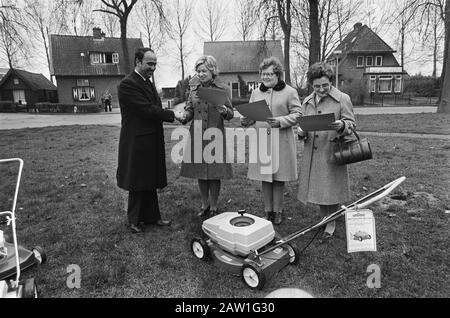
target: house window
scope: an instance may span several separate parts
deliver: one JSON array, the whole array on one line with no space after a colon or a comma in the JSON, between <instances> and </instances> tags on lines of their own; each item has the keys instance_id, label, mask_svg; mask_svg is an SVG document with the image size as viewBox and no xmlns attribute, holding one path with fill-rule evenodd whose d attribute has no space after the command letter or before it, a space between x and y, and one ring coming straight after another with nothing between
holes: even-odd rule
<instances>
[{"instance_id":1,"label":"house window","mask_svg":"<svg viewBox=\"0 0 450 318\"><path fill-rule=\"evenodd\" d=\"M114 64L118 64L119 62L119 54L117 53L113 53L112 56L112 61Z\"/></svg>"},{"instance_id":2,"label":"house window","mask_svg":"<svg viewBox=\"0 0 450 318\"><path fill-rule=\"evenodd\" d=\"M397 75L395 76L394 85L394 92L396 93L400 93L402 89L402 77L401 75Z\"/></svg>"},{"instance_id":3,"label":"house window","mask_svg":"<svg viewBox=\"0 0 450 318\"><path fill-rule=\"evenodd\" d=\"M237 97L241 96L240 95L239 88L239 82L231 82L232 98Z\"/></svg>"},{"instance_id":4,"label":"house window","mask_svg":"<svg viewBox=\"0 0 450 318\"><path fill-rule=\"evenodd\" d=\"M392 92L392 76L380 76L378 85L379 85L378 91L381 93L388 93Z\"/></svg>"},{"instance_id":5,"label":"house window","mask_svg":"<svg viewBox=\"0 0 450 318\"><path fill-rule=\"evenodd\" d=\"M14 85L19 85L19 79L18 78L14 78L13 81Z\"/></svg>"},{"instance_id":6,"label":"house window","mask_svg":"<svg viewBox=\"0 0 450 318\"><path fill-rule=\"evenodd\" d=\"M376 56L375 61L375 66L382 66L382 62L383 60L382 56Z\"/></svg>"},{"instance_id":7,"label":"house window","mask_svg":"<svg viewBox=\"0 0 450 318\"><path fill-rule=\"evenodd\" d=\"M87 79L77 79L77 86L81 87L84 86L89 86L89 80Z\"/></svg>"},{"instance_id":8,"label":"house window","mask_svg":"<svg viewBox=\"0 0 450 318\"><path fill-rule=\"evenodd\" d=\"M27 104L25 97L25 91L23 90L13 90L13 92L14 102L20 104Z\"/></svg>"},{"instance_id":9,"label":"house window","mask_svg":"<svg viewBox=\"0 0 450 318\"><path fill-rule=\"evenodd\" d=\"M77 83L82 84L84 84L80 86L74 87L72 88L73 98L74 101L86 101L95 100L95 88L93 87L83 85L85 84L87 83L78 82L77 80Z\"/></svg>"},{"instance_id":10,"label":"house window","mask_svg":"<svg viewBox=\"0 0 450 318\"><path fill-rule=\"evenodd\" d=\"M376 76L370 76L369 83L369 92L376 92Z\"/></svg>"},{"instance_id":11,"label":"house window","mask_svg":"<svg viewBox=\"0 0 450 318\"><path fill-rule=\"evenodd\" d=\"M357 56L357 67L363 67L364 65L364 57L362 56Z\"/></svg>"},{"instance_id":12,"label":"house window","mask_svg":"<svg viewBox=\"0 0 450 318\"><path fill-rule=\"evenodd\" d=\"M366 66L373 66L373 57L371 56L367 56L366 59Z\"/></svg>"},{"instance_id":13,"label":"house window","mask_svg":"<svg viewBox=\"0 0 450 318\"><path fill-rule=\"evenodd\" d=\"M91 64L117 64L119 59L118 53L114 53L106 52L107 53L99 52L91 52L90 55Z\"/></svg>"}]
</instances>

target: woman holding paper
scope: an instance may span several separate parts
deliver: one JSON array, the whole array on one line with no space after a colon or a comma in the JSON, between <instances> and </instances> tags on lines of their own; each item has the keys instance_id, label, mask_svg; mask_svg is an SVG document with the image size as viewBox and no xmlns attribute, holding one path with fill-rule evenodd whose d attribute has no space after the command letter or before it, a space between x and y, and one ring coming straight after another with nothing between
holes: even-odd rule
<instances>
[{"instance_id":1,"label":"woman holding paper","mask_svg":"<svg viewBox=\"0 0 450 318\"><path fill-rule=\"evenodd\" d=\"M247 177L252 180L261 181L264 200L264 206L267 219L278 225L282 222L282 207L285 182L297 180L296 142L294 136L293 128L297 123L298 118L301 117L301 104L296 90L288 85L282 80L283 70L281 62L275 57L266 58L261 64L259 68L262 82L258 89L253 90L250 99L250 103L262 100L266 102L272 115L264 121L256 121L243 116L241 123L245 128L254 124L257 134L257 149L252 150L249 146L249 165ZM252 157L257 158L256 162L252 162Z\"/></svg>"},{"instance_id":2,"label":"woman holding paper","mask_svg":"<svg viewBox=\"0 0 450 318\"><path fill-rule=\"evenodd\" d=\"M320 205L320 212L323 218L339 209L339 205L349 199L349 179L346 165L337 165L331 162L333 147L332 140L339 136L351 135L351 129L355 128L355 120L352 103L349 96L332 86L334 72L330 65L320 62L311 66L307 73L307 81L313 88L313 93L304 99L302 107L303 116L325 114L334 114L335 121L330 124L330 130L302 132L301 126L298 130L299 139L304 139L304 151L300 167L298 198L302 203L313 203ZM326 227L323 234L322 240L331 238L335 229L335 222L329 222Z\"/></svg>"},{"instance_id":3,"label":"woman holding paper","mask_svg":"<svg viewBox=\"0 0 450 318\"><path fill-rule=\"evenodd\" d=\"M231 93L226 86L216 83L215 79L218 74L217 62L213 56L202 56L195 62L195 68L200 83L191 89L185 108L183 124L192 120L189 137L184 152L180 175L185 177L198 179L198 183L202 202L201 209L197 216L204 217L212 216L217 213L218 198L221 186L221 179L230 179L232 175L231 163L227 158L227 152L224 125L224 119L229 120L233 118L234 112L231 103ZM212 100L207 101L205 97L214 97L219 96L225 97L221 106ZM201 91L203 91L205 100L199 96ZM217 94L219 93L223 90L226 94Z\"/></svg>"}]
</instances>

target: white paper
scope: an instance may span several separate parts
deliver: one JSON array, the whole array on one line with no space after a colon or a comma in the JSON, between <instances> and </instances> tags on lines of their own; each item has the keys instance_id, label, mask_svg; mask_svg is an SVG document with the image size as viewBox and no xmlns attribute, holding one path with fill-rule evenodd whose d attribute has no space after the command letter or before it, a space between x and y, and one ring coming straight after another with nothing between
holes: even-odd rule
<instances>
[{"instance_id":1,"label":"white paper","mask_svg":"<svg viewBox=\"0 0 450 318\"><path fill-rule=\"evenodd\" d=\"M375 221L372 210L367 209L360 210L351 210L345 213L346 230L347 240L347 249L348 253L356 252L371 251L376 251L376 236Z\"/></svg>"}]
</instances>

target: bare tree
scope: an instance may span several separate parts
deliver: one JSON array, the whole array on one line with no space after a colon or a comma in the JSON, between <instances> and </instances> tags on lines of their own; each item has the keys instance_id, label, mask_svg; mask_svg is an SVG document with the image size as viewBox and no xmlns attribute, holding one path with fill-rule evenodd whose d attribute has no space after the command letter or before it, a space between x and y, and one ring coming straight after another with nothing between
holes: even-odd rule
<instances>
[{"instance_id":1,"label":"bare tree","mask_svg":"<svg viewBox=\"0 0 450 318\"><path fill-rule=\"evenodd\" d=\"M117 16L111 14L103 13L102 12L101 17L103 24L103 29L104 29L107 36L112 37L116 37L117 34L119 34L120 28L120 22Z\"/></svg>"},{"instance_id":2,"label":"bare tree","mask_svg":"<svg viewBox=\"0 0 450 318\"><path fill-rule=\"evenodd\" d=\"M174 17L174 21L171 29L170 36L175 43L178 51L177 60L180 66L181 70L181 80L185 79L185 68L186 60L190 52L187 46L186 39L186 33L190 25L192 17L193 3L192 1L182 0L175 0Z\"/></svg>"},{"instance_id":3,"label":"bare tree","mask_svg":"<svg viewBox=\"0 0 450 318\"><path fill-rule=\"evenodd\" d=\"M37 42L39 47L38 50L43 47L44 49L49 74L51 75L51 70L49 46L49 34L53 32L57 34L64 28L64 19L62 19L65 13L67 2L65 1L59 1L51 2L47 1L43 2L37 2L33 0L25 0L24 5L24 9L23 11L26 17L26 23L30 34ZM51 77L52 83L54 79Z\"/></svg>"},{"instance_id":4,"label":"bare tree","mask_svg":"<svg viewBox=\"0 0 450 318\"><path fill-rule=\"evenodd\" d=\"M138 0L120 0L122 1L114 0L100 0L106 8L97 9L93 10L96 11L101 12L117 16L119 20L120 26L120 32L121 44L123 53L125 69L126 73L130 73L130 59L128 50L127 39L127 26L128 18L133 8ZM161 0L145 0L152 2L155 8L162 19L165 18Z\"/></svg>"},{"instance_id":5,"label":"bare tree","mask_svg":"<svg viewBox=\"0 0 450 318\"><path fill-rule=\"evenodd\" d=\"M271 22L278 21L279 24L283 32L284 59L285 75L285 79L286 83L291 84L290 75L290 45L291 41L292 21L292 15L293 5L292 0L265 0L261 2L260 10L271 13L273 12L274 15L269 15L266 19L266 25L270 25ZM274 13L272 9L277 9Z\"/></svg>"},{"instance_id":6,"label":"bare tree","mask_svg":"<svg viewBox=\"0 0 450 318\"><path fill-rule=\"evenodd\" d=\"M14 1L10 1L4 5L0 5L0 51L3 56L2 58L7 62L10 68L18 67L20 58L28 59L28 47L24 37L24 31L26 27L22 20L22 16L20 10Z\"/></svg>"},{"instance_id":7,"label":"bare tree","mask_svg":"<svg viewBox=\"0 0 450 318\"><path fill-rule=\"evenodd\" d=\"M250 37L255 26L258 20L257 7L254 0L235 0L237 10L236 21L236 26L239 33L242 37L242 40L245 41Z\"/></svg>"},{"instance_id":8,"label":"bare tree","mask_svg":"<svg viewBox=\"0 0 450 318\"><path fill-rule=\"evenodd\" d=\"M166 18L162 19L158 12L155 9L152 3L147 1L142 1L138 5L137 17L141 27L144 29L144 33L147 40L148 46L156 52L158 52L165 43L166 41L166 37L170 29L170 24Z\"/></svg>"},{"instance_id":9,"label":"bare tree","mask_svg":"<svg viewBox=\"0 0 450 318\"><path fill-rule=\"evenodd\" d=\"M228 25L227 17L224 12L227 12L227 6L223 2L219 2L211 0L203 0L205 5L200 13L200 17L197 23L198 33L200 37L207 39L212 42L220 39L223 35Z\"/></svg>"},{"instance_id":10,"label":"bare tree","mask_svg":"<svg viewBox=\"0 0 450 318\"><path fill-rule=\"evenodd\" d=\"M430 19L423 19L428 15L425 13L435 9L438 14L440 23L444 25L444 35L445 40L444 45L444 53L442 70L441 75L441 87L437 112L440 113L450 113L450 64L449 60L450 40L450 0L417 0L411 2L409 7L404 10L408 9L414 17L418 16L420 23L418 22L419 30L428 29L428 22L424 28L423 22Z\"/></svg>"},{"instance_id":11,"label":"bare tree","mask_svg":"<svg viewBox=\"0 0 450 318\"><path fill-rule=\"evenodd\" d=\"M320 36L319 13L319 0L308 0L309 6L309 24L310 38L309 45L310 43L309 54L309 64L310 66L316 62L320 61L320 46L321 48L320 40Z\"/></svg>"}]
</instances>

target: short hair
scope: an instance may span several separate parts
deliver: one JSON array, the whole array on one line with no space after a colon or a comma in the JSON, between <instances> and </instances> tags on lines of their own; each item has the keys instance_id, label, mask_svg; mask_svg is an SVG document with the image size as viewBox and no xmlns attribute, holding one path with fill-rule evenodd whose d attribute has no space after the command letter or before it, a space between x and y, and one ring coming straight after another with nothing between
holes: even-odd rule
<instances>
[{"instance_id":1,"label":"short hair","mask_svg":"<svg viewBox=\"0 0 450 318\"><path fill-rule=\"evenodd\" d=\"M155 52L151 48L145 47L140 47L136 49L135 54L135 60L134 58L135 65L136 67L136 59L142 62L142 60L146 52L149 51L153 53Z\"/></svg>"},{"instance_id":2,"label":"short hair","mask_svg":"<svg viewBox=\"0 0 450 318\"><path fill-rule=\"evenodd\" d=\"M195 63L195 71L197 71L197 68L201 65L205 65L206 68L212 73L212 77L214 78L219 75L219 70L218 68L216 59L212 56L208 55L202 55Z\"/></svg>"},{"instance_id":3,"label":"short hair","mask_svg":"<svg viewBox=\"0 0 450 318\"><path fill-rule=\"evenodd\" d=\"M280 78L282 77L283 73L283 66L279 59L273 56L270 57L266 58L265 58L261 64L259 65L259 69L260 73L265 69L266 69L271 66L273 66L273 72Z\"/></svg>"},{"instance_id":4,"label":"short hair","mask_svg":"<svg viewBox=\"0 0 450 318\"><path fill-rule=\"evenodd\" d=\"M334 81L334 77L335 75L333 69L328 63L324 62L317 62L312 65L309 68L307 72L307 77L308 83L312 85L312 82L316 79L318 79L325 76L326 77L332 82Z\"/></svg>"}]
</instances>

